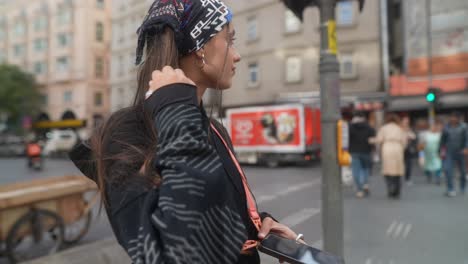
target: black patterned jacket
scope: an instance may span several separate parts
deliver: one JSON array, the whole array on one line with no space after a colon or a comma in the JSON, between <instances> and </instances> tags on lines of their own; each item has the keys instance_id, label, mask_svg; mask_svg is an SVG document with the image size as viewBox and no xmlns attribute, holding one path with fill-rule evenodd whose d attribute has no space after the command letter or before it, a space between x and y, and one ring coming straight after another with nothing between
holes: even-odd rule
<instances>
[{"instance_id":1,"label":"black patterned jacket","mask_svg":"<svg viewBox=\"0 0 468 264\"><path fill-rule=\"evenodd\" d=\"M202 107L198 105L195 86L183 84L174 84L157 90L145 103L146 110L152 114L158 137L158 146L154 164L162 179L160 188L149 190L142 188L137 181L115 188L108 189L107 196L110 204L106 208L111 225L118 241L128 253L134 263L250 263L260 263L258 253L255 249L250 256L240 255L242 245L246 239L257 239L257 232L250 220L247 211L245 194L240 175L225 146L210 127L210 121ZM85 144L81 144L70 153L70 158L84 174L91 178L95 175L89 148ZM232 149L231 140L222 125L214 123ZM262 219L270 215L261 213Z\"/></svg>"}]
</instances>

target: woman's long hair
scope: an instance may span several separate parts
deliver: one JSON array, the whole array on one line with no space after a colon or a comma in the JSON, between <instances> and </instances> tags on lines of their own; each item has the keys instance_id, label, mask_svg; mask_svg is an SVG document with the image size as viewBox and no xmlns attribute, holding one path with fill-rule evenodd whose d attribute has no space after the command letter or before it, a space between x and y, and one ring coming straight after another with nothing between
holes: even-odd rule
<instances>
[{"instance_id":1,"label":"woman's long hair","mask_svg":"<svg viewBox=\"0 0 468 264\"><path fill-rule=\"evenodd\" d=\"M145 96L154 70L161 70L165 66L170 66L174 68L179 68L179 56L174 31L167 26L163 33L147 34L153 37L148 38L146 42L145 59L139 67L137 80L138 84L133 106L115 112L91 137L91 147L96 160L97 176L97 182L100 190L103 204L108 205L108 198L106 194L107 187L125 185L130 178L132 182L142 180L145 187L154 188L159 186L161 178L153 168L153 161L155 157L157 142L157 135L150 115L144 109ZM218 105L221 109L222 93L219 91L219 87L214 87L218 92ZM229 47L227 47L224 61L223 72L226 65L228 51ZM217 86L222 76L218 76ZM214 102L212 102L211 110L214 108Z\"/></svg>"},{"instance_id":2,"label":"woman's long hair","mask_svg":"<svg viewBox=\"0 0 468 264\"><path fill-rule=\"evenodd\" d=\"M164 33L154 34L146 41L145 59L139 67L137 80L138 84L134 102L132 106L118 111L112 114L101 127L94 132L91 138L91 145L97 168L97 182L100 190L103 203L108 206L108 198L105 190L114 185L123 185L131 176L133 181L142 180L148 188L154 188L160 184L160 176L152 169L152 164L156 150L157 140L156 133L150 115L144 111L144 100L154 70L160 70L167 65L177 68L179 67L179 55L173 30L166 26Z\"/></svg>"},{"instance_id":3,"label":"woman's long hair","mask_svg":"<svg viewBox=\"0 0 468 264\"><path fill-rule=\"evenodd\" d=\"M387 124L392 123L394 123L398 125L400 124L400 118L397 114L393 113L388 113L390 114L387 114L386 118L386 122Z\"/></svg>"}]
</instances>

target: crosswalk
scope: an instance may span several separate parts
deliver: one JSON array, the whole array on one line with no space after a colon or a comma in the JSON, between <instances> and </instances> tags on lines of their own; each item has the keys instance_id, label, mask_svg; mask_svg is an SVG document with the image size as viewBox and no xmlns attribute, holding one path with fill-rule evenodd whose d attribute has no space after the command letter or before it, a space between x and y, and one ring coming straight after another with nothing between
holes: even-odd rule
<instances>
[{"instance_id":1,"label":"crosswalk","mask_svg":"<svg viewBox=\"0 0 468 264\"><path fill-rule=\"evenodd\" d=\"M257 201L259 205L271 202L275 202L292 195L300 191L307 191L312 188L317 187L320 183L320 179L315 179L315 180L291 185L284 189L273 194L269 194L268 192L258 192ZM279 220L279 222L293 229L298 226L308 221L314 217L320 216L321 212L320 208L312 207L306 208L298 208L297 211L293 212ZM384 227L384 235L387 239L396 240L405 240L410 236L413 229L413 224L409 222L395 219L388 226ZM361 263L363 264L399 264L393 259L387 259L377 256L370 256ZM320 238L314 238L308 241L311 246L316 248L323 249L323 240ZM262 256L262 263L276 263L278 261L267 256Z\"/></svg>"},{"instance_id":2,"label":"crosswalk","mask_svg":"<svg viewBox=\"0 0 468 264\"><path fill-rule=\"evenodd\" d=\"M407 239L407 238L411 231L413 227L413 225L409 223L407 223L400 221L394 220L390 225L388 228L386 232L386 236L392 239L403 239L403 240Z\"/></svg>"},{"instance_id":3,"label":"crosswalk","mask_svg":"<svg viewBox=\"0 0 468 264\"><path fill-rule=\"evenodd\" d=\"M367 258L364 264L395 264L397 263L393 260L384 260L376 258Z\"/></svg>"},{"instance_id":4,"label":"crosswalk","mask_svg":"<svg viewBox=\"0 0 468 264\"><path fill-rule=\"evenodd\" d=\"M271 190L267 191L269 192L260 190L256 192L256 200L259 205L264 204L262 203L270 202L289 195L302 190L309 189L320 184L320 179L315 179L310 181L292 185L286 186L288 187L284 189L272 194Z\"/></svg>"},{"instance_id":5,"label":"crosswalk","mask_svg":"<svg viewBox=\"0 0 468 264\"><path fill-rule=\"evenodd\" d=\"M308 220L312 217L319 214L320 213L320 209L314 208L305 208L284 218L280 220L280 224L281 223L291 228L293 228L298 225L303 223Z\"/></svg>"}]
</instances>

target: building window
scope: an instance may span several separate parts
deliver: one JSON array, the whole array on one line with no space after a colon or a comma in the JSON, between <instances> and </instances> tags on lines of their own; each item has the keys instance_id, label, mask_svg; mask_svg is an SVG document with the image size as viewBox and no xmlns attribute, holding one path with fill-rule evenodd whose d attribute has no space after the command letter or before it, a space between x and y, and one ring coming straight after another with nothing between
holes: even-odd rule
<instances>
[{"instance_id":1,"label":"building window","mask_svg":"<svg viewBox=\"0 0 468 264\"><path fill-rule=\"evenodd\" d=\"M36 52L40 52L45 50L46 48L47 50L47 43L46 39L42 38L39 38L34 40L34 47Z\"/></svg>"},{"instance_id":2,"label":"building window","mask_svg":"<svg viewBox=\"0 0 468 264\"><path fill-rule=\"evenodd\" d=\"M104 62L103 58L99 57L95 59L95 77L98 78L103 78L104 76Z\"/></svg>"},{"instance_id":3,"label":"building window","mask_svg":"<svg viewBox=\"0 0 468 264\"><path fill-rule=\"evenodd\" d=\"M72 13L70 9L68 8L59 8L58 10L58 14L57 21L58 25L67 25L71 23L72 17Z\"/></svg>"},{"instance_id":4,"label":"building window","mask_svg":"<svg viewBox=\"0 0 468 264\"><path fill-rule=\"evenodd\" d=\"M104 9L105 7L105 1L103 0L96 0L96 7L99 9Z\"/></svg>"},{"instance_id":5,"label":"building window","mask_svg":"<svg viewBox=\"0 0 468 264\"><path fill-rule=\"evenodd\" d=\"M102 22L97 22L96 25L96 41L101 42L103 42L104 38L104 26Z\"/></svg>"},{"instance_id":6,"label":"building window","mask_svg":"<svg viewBox=\"0 0 468 264\"><path fill-rule=\"evenodd\" d=\"M125 32L126 34L125 28L125 24L122 22L121 22L119 27L120 31L115 35L118 37L118 41L119 43L123 43L125 39Z\"/></svg>"},{"instance_id":7,"label":"building window","mask_svg":"<svg viewBox=\"0 0 468 264\"><path fill-rule=\"evenodd\" d=\"M351 53L343 53L339 55L340 65L340 78L343 79L352 79L357 78L358 74L357 70L357 66L354 60L354 55Z\"/></svg>"},{"instance_id":8,"label":"building window","mask_svg":"<svg viewBox=\"0 0 468 264\"><path fill-rule=\"evenodd\" d=\"M68 71L69 65L69 61L68 57L60 57L58 58L57 59L57 71L60 72L64 72Z\"/></svg>"},{"instance_id":9,"label":"building window","mask_svg":"<svg viewBox=\"0 0 468 264\"><path fill-rule=\"evenodd\" d=\"M296 16L293 12L288 9L288 10L285 11L285 32L288 33L296 33L300 31L301 29L301 21Z\"/></svg>"},{"instance_id":10,"label":"building window","mask_svg":"<svg viewBox=\"0 0 468 264\"><path fill-rule=\"evenodd\" d=\"M249 41L253 41L258 39L258 25L256 17L250 17L247 22L247 40Z\"/></svg>"},{"instance_id":11,"label":"building window","mask_svg":"<svg viewBox=\"0 0 468 264\"><path fill-rule=\"evenodd\" d=\"M48 103L48 95L44 94L41 94L40 96L40 100L42 104L43 105L47 105Z\"/></svg>"},{"instance_id":12,"label":"building window","mask_svg":"<svg viewBox=\"0 0 468 264\"><path fill-rule=\"evenodd\" d=\"M3 28L1 29L0 30L0 40L4 40L5 38L5 29Z\"/></svg>"},{"instance_id":13,"label":"building window","mask_svg":"<svg viewBox=\"0 0 468 264\"><path fill-rule=\"evenodd\" d=\"M57 40L59 47L64 47L68 46L71 42L71 35L67 33L59 33L57 36Z\"/></svg>"},{"instance_id":14,"label":"building window","mask_svg":"<svg viewBox=\"0 0 468 264\"><path fill-rule=\"evenodd\" d=\"M0 50L0 64L3 63L7 62L6 61L6 56L4 51Z\"/></svg>"},{"instance_id":15,"label":"building window","mask_svg":"<svg viewBox=\"0 0 468 264\"><path fill-rule=\"evenodd\" d=\"M135 64L135 58L136 56L135 51L132 51L129 55L129 60L127 65L129 65L129 69L128 70L130 71L136 69Z\"/></svg>"},{"instance_id":16,"label":"building window","mask_svg":"<svg viewBox=\"0 0 468 264\"><path fill-rule=\"evenodd\" d=\"M124 59L122 55L121 54L118 58L118 75L121 76L124 74Z\"/></svg>"},{"instance_id":17,"label":"building window","mask_svg":"<svg viewBox=\"0 0 468 264\"><path fill-rule=\"evenodd\" d=\"M336 13L336 17L337 25L342 26L350 26L354 24L355 23L355 19L354 4L352 1L345 1L343 2L338 2L337 4Z\"/></svg>"},{"instance_id":18,"label":"building window","mask_svg":"<svg viewBox=\"0 0 468 264\"><path fill-rule=\"evenodd\" d=\"M40 16L36 18L34 22L34 30L37 31L41 31L46 29L47 27L47 17L43 16Z\"/></svg>"},{"instance_id":19,"label":"building window","mask_svg":"<svg viewBox=\"0 0 468 264\"><path fill-rule=\"evenodd\" d=\"M253 62L248 65L248 70L249 74L248 85L250 87L254 87L258 86L259 82L259 67L257 62Z\"/></svg>"},{"instance_id":20,"label":"building window","mask_svg":"<svg viewBox=\"0 0 468 264\"><path fill-rule=\"evenodd\" d=\"M17 44L15 45L14 46L14 54L16 57L20 57L24 55L25 53L25 45L23 44Z\"/></svg>"},{"instance_id":21,"label":"building window","mask_svg":"<svg viewBox=\"0 0 468 264\"><path fill-rule=\"evenodd\" d=\"M103 100L103 94L100 92L96 92L94 96L94 105L97 106L102 106Z\"/></svg>"},{"instance_id":22,"label":"building window","mask_svg":"<svg viewBox=\"0 0 468 264\"><path fill-rule=\"evenodd\" d=\"M95 128L99 127L102 123L104 119L102 115L98 114L94 114L93 117L93 124L94 128Z\"/></svg>"},{"instance_id":23,"label":"building window","mask_svg":"<svg viewBox=\"0 0 468 264\"><path fill-rule=\"evenodd\" d=\"M17 22L14 28L15 35L17 36L21 36L25 35L26 28L24 23L22 22Z\"/></svg>"},{"instance_id":24,"label":"building window","mask_svg":"<svg viewBox=\"0 0 468 264\"><path fill-rule=\"evenodd\" d=\"M286 68L286 82L289 83L296 83L301 81L302 79L302 62L300 57L298 56L287 57L285 66Z\"/></svg>"},{"instance_id":25,"label":"building window","mask_svg":"<svg viewBox=\"0 0 468 264\"><path fill-rule=\"evenodd\" d=\"M45 62L35 62L34 65L34 73L38 75L46 73L47 69L47 64L46 66Z\"/></svg>"},{"instance_id":26,"label":"building window","mask_svg":"<svg viewBox=\"0 0 468 264\"><path fill-rule=\"evenodd\" d=\"M73 96L73 95L72 91L65 91L63 95L63 101L66 103L72 102Z\"/></svg>"}]
</instances>

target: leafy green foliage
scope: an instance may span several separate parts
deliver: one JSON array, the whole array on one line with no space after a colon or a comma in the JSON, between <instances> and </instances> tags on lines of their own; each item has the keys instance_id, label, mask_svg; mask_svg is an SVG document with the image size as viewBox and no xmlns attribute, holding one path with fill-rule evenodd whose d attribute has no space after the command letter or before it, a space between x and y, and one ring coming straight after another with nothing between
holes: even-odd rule
<instances>
[{"instance_id":1,"label":"leafy green foliage","mask_svg":"<svg viewBox=\"0 0 468 264\"><path fill-rule=\"evenodd\" d=\"M22 116L36 116L41 106L41 96L39 92L39 87L35 80L34 76L31 74L23 71L18 67L14 65L2 64L0 67L0 114L5 114L8 118L8 123L12 125L20 125Z\"/></svg>"}]
</instances>

